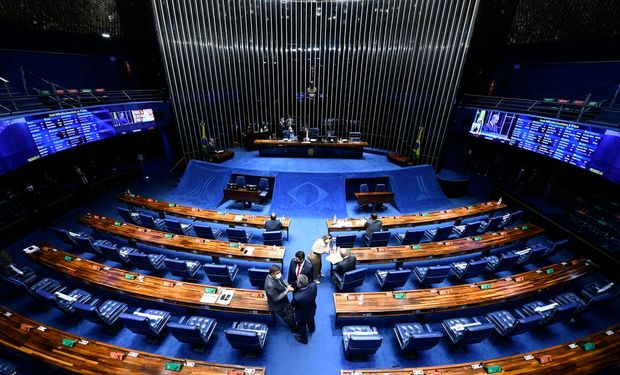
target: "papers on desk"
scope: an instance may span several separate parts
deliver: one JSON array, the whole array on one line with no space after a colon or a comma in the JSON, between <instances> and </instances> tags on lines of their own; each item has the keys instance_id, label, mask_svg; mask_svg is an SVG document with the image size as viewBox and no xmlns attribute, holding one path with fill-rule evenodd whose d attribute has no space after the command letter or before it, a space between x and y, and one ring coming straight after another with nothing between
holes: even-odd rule
<instances>
[{"instance_id":1,"label":"papers on desk","mask_svg":"<svg viewBox=\"0 0 620 375\"><path fill-rule=\"evenodd\" d=\"M341 220L337 220L335 224L333 224L333 227L340 228L344 227L348 227L351 226L351 222L349 221Z\"/></svg>"},{"instance_id":2,"label":"papers on desk","mask_svg":"<svg viewBox=\"0 0 620 375\"><path fill-rule=\"evenodd\" d=\"M245 249L244 254L247 255L252 255L254 250L256 249L252 246L247 246L243 248Z\"/></svg>"},{"instance_id":3,"label":"papers on desk","mask_svg":"<svg viewBox=\"0 0 620 375\"><path fill-rule=\"evenodd\" d=\"M200 302L203 303L212 304L216 302L218 297L218 295L214 293L206 293L201 297Z\"/></svg>"},{"instance_id":4,"label":"papers on desk","mask_svg":"<svg viewBox=\"0 0 620 375\"><path fill-rule=\"evenodd\" d=\"M35 245L32 245L28 247L23 249L23 252L27 254L31 254L40 250L40 248L39 247Z\"/></svg>"},{"instance_id":5,"label":"papers on desk","mask_svg":"<svg viewBox=\"0 0 620 375\"><path fill-rule=\"evenodd\" d=\"M356 220L355 223L356 226L363 226L365 224L365 220L361 219L360 220Z\"/></svg>"},{"instance_id":6,"label":"papers on desk","mask_svg":"<svg viewBox=\"0 0 620 375\"><path fill-rule=\"evenodd\" d=\"M243 219L243 215L237 215L234 217L234 221L237 222L241 222Z\"/></svg>"},{"instance_id":7,"label":"papers on desk","mask_svg":"<svg viewBox=\"0 0 620 375\"><path fill-rule=\"evenodd\" d=\"M231 301L234 294L234 290L230 290L227 289L223 290L219 297L219 298L216 302L217 304L226 305L230 304Z\"/></svg>"},{"instance_id":8,"label":"papers on desk","mask_svg":"<svg viewBox=\"0 0 620 375\"><path fill-rule=\"evenodd\" d=\"M332 264L336 264L341 261L344 260L338 251L335 252L331 253L326 257L326 260L330 262Z\"/></svg>"}]
</instances>

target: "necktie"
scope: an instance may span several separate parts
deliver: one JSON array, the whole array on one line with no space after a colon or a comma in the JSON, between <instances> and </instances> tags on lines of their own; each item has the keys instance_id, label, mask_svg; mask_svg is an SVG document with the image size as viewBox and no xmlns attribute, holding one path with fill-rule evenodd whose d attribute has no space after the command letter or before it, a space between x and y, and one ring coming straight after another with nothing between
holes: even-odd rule
<instances>
[{"instance_id":1,"label":"necktie","mask_svg":"<svg viewBox=\"0 0 620 375\"><path fill-rule=\"evenodd\" d=\"M297 267L296 276L298 277L301 271L302 265L303 264L298 264Z\"/></svg>"}]
</instances>

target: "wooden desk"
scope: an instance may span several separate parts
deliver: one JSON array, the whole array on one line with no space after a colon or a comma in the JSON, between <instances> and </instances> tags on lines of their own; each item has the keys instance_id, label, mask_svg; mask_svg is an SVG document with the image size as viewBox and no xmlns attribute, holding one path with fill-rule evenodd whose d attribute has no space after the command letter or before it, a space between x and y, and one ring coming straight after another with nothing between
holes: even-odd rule
<instances>
[{"instance_id":1,"label":"wooden desk","mask_svg":"<svg viewBox=\"0 0 620 375\"><path fill-rule=\"evenodd\" d=\"M375 375L379 374L402 375L409 375L418 373L426 375L435 374L486 374L485 368L475 369L471 365L480 364L484 366L501 366L502 370L501 374L557 374L561 375L570 374L592 374L617 366L620 350L620 323L606 329L574 341L543 349L510 356L473 362L449 365L414 368L402 368L355 370L341 370L340 375ZM591 342L595 344L594 350L586 351L580 346L573 349L568 346L573 343L581 345ZM551 356L551 362L542 364L536 358L545 355ZM532 355L534 358L527 360L523 357Z\"/></svg>"},{"instance_id":2,"label":"wooden desk","mask_svg":"<svg viewBox=\"0 0 620 375\"><path fill-rule=\"evenodd\" d=\"M251 227L263 229L265 221L271 218L267 216L256 216L238 213L204 209L181 205L172 202L160 201L150 198L133 194L122 193L116 196L117 199L124 202L130 206L139 207L160 213L160 216L171 215L189 219L235 226ZM289 229L291 218L280 219L283 228L287 233L288 238Z\"/></svg>"},{"instance_id":3,"label":"wooden desk","mask_svg":"<svg viewBox=\"0 0 620 375\"><path fill-rule=\"evenodd\" d=\"M410 214L398 216L380 217L384 229L404 227L411 227L419 225L425 225L449 221L455 221L459 223L461 219L474 216L489 214L495 211L505 209L507 206L496 201L490 201L469 206L418 214ZM328 232L345 231L359 231L364 230L364 224L366 220L362 218L348 218L344 219L339 219L336 224L330 219L326 220Z\"/></svg>"},{"instance_id":4,"label":"wooden desk","mask_svg":"<svg viewBox=\"0 0 620 375\"><path fill-rule=\"evenodd\" d=\"M241 244L215 240L211 240L190 236L174 234L142 227L133 224L123 223L114 219L95 214L89 213L78 218L80 222L96 230L108 233L112 235L135 241L195 254L205 255L215 257L222 257L265 262L278 262L282 264L285 248L281 246L271 246L256 244Z\"/></svg>"},{"instance_id":5,"label":"wooden desk","mask_svg":"<svg viewBox=\"0 0 620 375\"><path fill-rule=\"evenodd\" d=\"M391 153L387 155L387 159L391 162L400 166L410 166L414 165L414 163L411 159L410 157L403 155L392 153Z\"/></svg>"},{"instance_id":6,"label":"wooden desk","mask_svg":"<svg viewBox=\"0 0 620 375\"><path fill-rule=\"evenodd\" d=\"M356 200L357 198L358 205L371 204L378 204L389 203L393 201L394 197L394 192L355 192Z\"/></svg>"},{"instance_id":7,"label":"wooden desk","mask_svg":"<svg viewBox=\"0 0 620 375\"><path fill-rule=\"evenodd\" d=\"M403 315L415 315L477 307L494 304L535 294L545 289L562 284L587 274L598 266L584 259L575 259L565 262L546 266L538 270L526 272L506 278L482 281L477 283L429 289L421 289L391 292L347 293L334 293L334 300L336 312L336 318L390 316ZM402 299L395 299L392 293L401 293L406 296ZM363 294L362 304L358 303ZM482 289L482 285L489 287Z\"/></svg>"},{"instance_id":8,"label":"wooden desk","mask_svg":"<svg viewBox=\"0 0 620 375\"><path fill-rule=\"evenodd\" d=\"M245 149L249 151L254 151L258 149L254 143L255 140L260 139L268 139L272 132L266 131L262 132L249 132L245 134L245 140L244 145Z\"/></svg>"},{"instance_id":9,"label":"wooden desk","mask_svg":"<svg viewBox=\"0 0 620 375\"><path fill-rule=\"evenodd\" d=\"M253 202L254 203L259 202L260 198L261 191L251 191L243 188L233 189L224 188L224 199L229 200Z\"/></svg>"},{"instance_id":10,"label":"wooden desk","mask_svg":"<svg viewBox=\"0 0 620 375\"><path fill-rule=\"evenodd\" d=\"M227 149L220 152L209 153L209 161L215 163L220 163L233 158L235 154L232 150L228 149Z\"/></svg>"},{"instance_id":11,"label":"wooden desk","mask_svg":"<svg viewBox=\"0 0 620 375\"><path fill-rule=\"evenodd\" d=\"M545 231L541 228L529 223L516 227L496 232L492 232L464 238L435 242L423 243L416 245L409 245L378 247L370 247L352 248L351 253L356 256L359 263L377 264L394 262L417 261L439 258L443 258L482 251L486 253L490 249L534 237ZM480 238L476 241L474 238Z\"/></svg>"},{"instance_id":12,"label":"wooden desk","mask_svg":"<svg viewBox=\"0 0 620 375\"><path fill-rule=\"evenodd\" d=\"M62 251L46 245L39 245L41 250L31 254L24 254L31 260L83 282L111 291L150 301L184 306L189 308L255 315L271 315L267 305L267 300L263 291L222 287L218 290L233 290L234 294L229 305L224 305L213 303L201 302L206 287L219 288L215 286L178 281L145 275L116 268L107 267L103 264L77 257L73 254ZM66 261L67 257L71 257L72 261ZM219 297L220 293L213 293ZM127 275L134 278L129 279Z\"/></svg>"},{"instance_id":13,"label":"wooden desk","mask_svg":"<svg viewBox=\"0 0 620 375\"><path fill-rule=\"evenodd\" d=\"M191 360L165 356L112 345L80 336L51 327L16 313L0 305L0 345L17 352L34 360L40 361L69 372L83 374L152 374L177 373L165 370L166 363L170 362L183 364L182 370L178 373L212 375L229 375L236 370L243 374L244 369L254 369L256 375L265 375L265 367L248 367L237 365L210 363L192 359ZM118 352L124 354L123 360L110 359L110 352ZM63 338L76 341L73 347L69 347L62 345ZM28 332L19 328L24 324L34 327ZM128 356L129 352L138 353L137 357ZM36 329L42 326L46 328L45 332ZM187 366L189 362L194 363L194 367ZM80 343L84 339L87 343ZM50 373L57 372L50 369Z\"/></svg>"},{"instance_id":14,"label":"wooden desk","mask_svg":"<svg viewBox=\"0 0 620 375\"><path fill-rule=\"evenodd\" d=\"M368 142L353 142L333 143L311 142L306 142L278 140L263 140L259 139L254 141L254 145L259 149L259 156L282 157L306 157L329 158L363 158L363 149L368 146Z\"/></svg>"}]
</instances>

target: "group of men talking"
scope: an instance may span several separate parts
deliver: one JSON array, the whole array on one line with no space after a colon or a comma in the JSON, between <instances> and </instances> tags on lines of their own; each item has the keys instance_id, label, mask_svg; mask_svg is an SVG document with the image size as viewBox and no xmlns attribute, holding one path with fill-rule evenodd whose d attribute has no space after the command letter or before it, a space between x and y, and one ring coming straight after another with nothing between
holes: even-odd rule
<instances>
[{"instance_id":1,"label":"group of men talking","mask_svg":"<svg viewBox=\"0 0 620 375\"><path fill-rule=\"evenodd\" d=\"M328 234L321 238L317 239L307 259L304 251L297 251L290 262L286 279L282 277L283 271L279 265L272 265L265 280L264 287L268 302L269 309L281 317L295 335L294 339L306 345L308 341L308 331L312 333L316 330L315 318L316 308L317 286L320 282L322 264L321 256L332 251L332 236ZM350 249L341 248L337 250L343 259L334 264L332 270L332 279L336 280L336 275L343 277L345 273L356 269L357 263L356 257L350 254ZM381 230L382 224L374 212L364 226L367 234ZM272 213L269 220L265 221L265 229L269 231L281 230L282 226L275 213ZM288 295L292 294L291 300Z\"/></svg>"}]
</instances>

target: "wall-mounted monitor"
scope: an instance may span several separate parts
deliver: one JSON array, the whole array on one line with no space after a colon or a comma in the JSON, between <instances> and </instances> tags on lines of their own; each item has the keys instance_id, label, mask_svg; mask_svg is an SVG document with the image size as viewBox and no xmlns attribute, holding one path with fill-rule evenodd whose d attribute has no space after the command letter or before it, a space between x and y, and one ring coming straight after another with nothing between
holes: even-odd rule
<instances>
[{"instance_id":1,"label":"wall-mounted monitor","mask_svg":"<svg viewBox=\"0 0 620 375\"><path fill-rule=\"evenodd\" d=\"M616 183L620 183L620 131L536 116L483 109L477 109L474 120L469 131L471 135L511 145L565 162L600 175Z\"/></svg>"},{"instance_id":2,"label":"wall-mounted monitor","mask_svg":"<svg viewBox=\"0 0 620 375\"><path fill-rule=\"evenodd\" d=\"M138 132L152 129L165 123L156 122L153 107L161 107L161 103L145 103L142 107L136 103L121 105L82 108L29 115L4 119L0 118L0 175L25 165L42 157L88 143L120 135Z\"/></svg>"}]
</instances>

